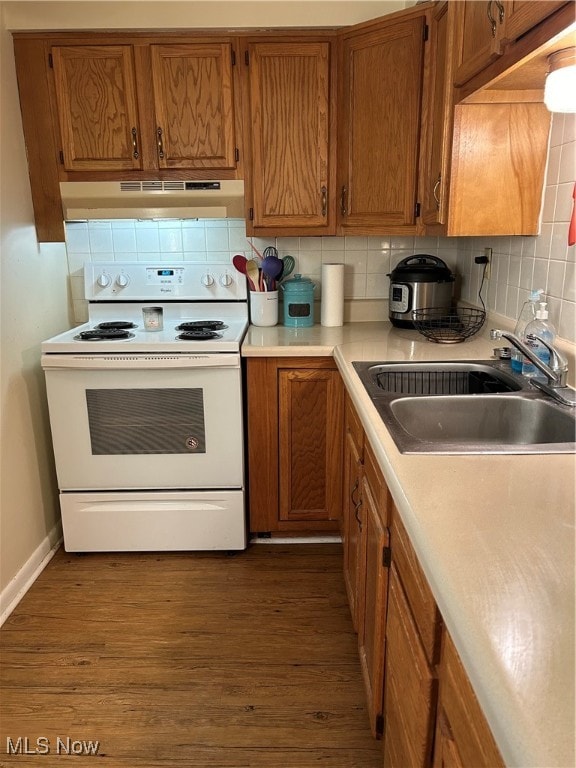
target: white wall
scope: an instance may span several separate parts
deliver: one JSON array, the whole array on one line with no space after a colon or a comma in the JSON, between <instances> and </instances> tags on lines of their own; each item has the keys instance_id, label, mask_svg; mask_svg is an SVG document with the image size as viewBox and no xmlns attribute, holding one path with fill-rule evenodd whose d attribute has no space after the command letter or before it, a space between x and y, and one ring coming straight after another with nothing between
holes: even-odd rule
<instances>
[{"instance_id":1,"label":"white wall","mask_svg":"<svg viewBox=\"0 0 576 768\"><path fill-rule=\"evenodd\" d=\"M46 543L59 519L52 453L45 401L44 380L40 365L40 341L70 325L65 248L63 244L41 248L36 240L14 68L12 40L0 18L0 144L1 162L0 196L1 278L0 299L1 364L0 457L0 588L6 601L10 582L20 570Z\"/></svg>"},{"instance_id":2,"label":"white wall","mask_svg":"<svg viewBox=\"0 0 576 768\"><path fill-rule=\"evenodd\" d=\"M413 2L401 0L166 0L139 1L137 5L129 0L118 2L91 2L78 0L66 2L5 2L7 27L12 30L65 29L107 29L228 28L233 29L301 26L316 27L342 26L361 22L413 5Z\"/></svg>"}]
</instances>

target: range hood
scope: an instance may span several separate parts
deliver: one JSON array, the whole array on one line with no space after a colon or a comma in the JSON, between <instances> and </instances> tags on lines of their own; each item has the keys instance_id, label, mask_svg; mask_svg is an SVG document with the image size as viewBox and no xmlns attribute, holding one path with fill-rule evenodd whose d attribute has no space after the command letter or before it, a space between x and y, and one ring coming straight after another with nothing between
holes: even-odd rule
<instances>
[{"instance_id":1,"label":"range hood","mask_svg":"<svg viewBox=\"0 0 576 768\"><path fill-rule=\"evenodd\" d=\"M190 180L186 181L131 181L109 182L61 182L60 187L64 220L111 219L163 219L226 218L244 218L244 182L239 180L205 181Z\"/></svg>"}]
</instances>

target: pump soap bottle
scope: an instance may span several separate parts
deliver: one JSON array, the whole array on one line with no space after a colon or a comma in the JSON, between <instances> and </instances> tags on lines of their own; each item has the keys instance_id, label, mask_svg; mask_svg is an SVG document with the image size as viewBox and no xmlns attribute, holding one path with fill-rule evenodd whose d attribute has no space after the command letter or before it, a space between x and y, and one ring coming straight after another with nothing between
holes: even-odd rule
<instances>
[{"instance_id":1,"label":"pump soap bottle","mask_svg":"<svg viewBox=\"0 0 576 768\"><path fill-rule=\"evenodd\" d=\"M518 338L523 339L526 327L530 322L536 319L537 302L540 302L543 292L542 288L532 291L528 300L524 302L517 321L514 332ZM522 373L523 361L523 354L515 347L513 347L511 357L511 370L517 373Z\"/></svg>"},{"instance_id":2,"label":"pump soap bottle","mask_svg":"<svg viewBox=\"0 0 576 768\"><path fill-rule=\"evenodd\" d=\"M524 333L524 340L526 344L536 355L543 362L548 366L550 362L550 353L547 347L539 341L537 337L541 338L549 344L553 344L556 334L555 328L548 320L547 302L540 302L540 308L536 313L536 319L530 322L526 327ZM524 358L522 369L522 373L525 377L546 379L542 373L526 358Z\"/></svg>"}]
</instances>

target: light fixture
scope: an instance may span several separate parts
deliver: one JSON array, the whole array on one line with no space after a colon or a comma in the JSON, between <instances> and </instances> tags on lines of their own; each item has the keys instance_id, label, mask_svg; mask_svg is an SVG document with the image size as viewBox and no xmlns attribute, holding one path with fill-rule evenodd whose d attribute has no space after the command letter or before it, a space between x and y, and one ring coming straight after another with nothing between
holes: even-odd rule
<instances>
[{"instance_id":1,"label":"light fixture","mask_svg":"<svg viewBox=\"0 0 576 768\"><path fill-rule=\"evenodd\" d=\"M576 48L569 48L555 52L548 57L549 69L545 83L544 102L549 111L554 112L572 113L576 112Z\"/></svg>"}]
</instances>

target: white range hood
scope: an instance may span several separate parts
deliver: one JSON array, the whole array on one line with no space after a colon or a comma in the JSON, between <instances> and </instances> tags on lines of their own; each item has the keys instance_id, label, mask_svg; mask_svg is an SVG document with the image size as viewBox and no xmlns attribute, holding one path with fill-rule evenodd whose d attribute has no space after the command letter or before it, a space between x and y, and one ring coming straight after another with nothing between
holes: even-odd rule
<instances>
[{"instance_id":1,"label":"white range hood","mask_svg":"<svg viewBox=\"0 0 576 768\"><path fill-rule=\"evenodd\" d=\"M240 180L205 181L191 180L187 181L142 181L104 182L60 182L64 220L111 219L167 219L220 218L244 218L244 182Z\"/></svg>"}]
</instances>

